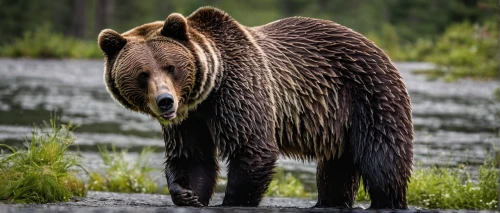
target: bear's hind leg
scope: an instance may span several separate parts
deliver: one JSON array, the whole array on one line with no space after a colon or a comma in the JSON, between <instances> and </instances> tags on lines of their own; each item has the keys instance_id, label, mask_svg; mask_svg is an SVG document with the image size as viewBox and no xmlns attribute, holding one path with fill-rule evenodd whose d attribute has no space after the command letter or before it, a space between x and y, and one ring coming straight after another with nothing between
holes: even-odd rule
<instances>
[{"instance_id":1,"label":"bear's hind leg","mask_svg":"<svg viewBox=\"0 0 500 213\"><path fill-rule=\"evenodd\" d=\"M407 205L406 194L413 164L413 129L411 119L411 111L408 97L400 94L401 90L397 89L398 93L388 93L393 96L398 94L402 95L392 100L389 96L384 99L374 99L370 102L366 102L360 98L354 100L356 114L354 112L351 121L350 147L353 153L355 164L359 165L359 169L364 186L370 196L371 202L370 209L408 209ZM363 97L358 94L356 97Z\"/></svg>"},{"instance_id":2,"label":"bear's hind leg","mask_svg":"<svg viewBox=\"0 0 500 213\"><path fill-rule=\"evenodd\" d=\"M336 159L318 159L317 168L317 177L316 177L318 193L318 203L313 207L323 208L327 207L342 208L352 208L355 198L356 193L359 187L359 173L357 168L353 163L351 151L346 149L340 158Z\"/></svg>"},{"instance_id":3,"label":"bear's hind leg","mask_svg":"<svg viewBox=\"0 0 500 213\"><path fill-rule=\"evenodd\" d=\"M396 150L404 146L397 146L388 144L383 142L381 143L375 141L369 146L378 146L377 148L371 147L364 150L365 152L358 156L360 164L360 171L363 183L370 196L371 202L370 209L408 209L406 197L407 185L411 172L411 167L412 163L411 156L411 150L407 148L406 153L408 156L403 155L399 156L395 153L405 153L405 150Z\"/></svg>"}]
</instances>

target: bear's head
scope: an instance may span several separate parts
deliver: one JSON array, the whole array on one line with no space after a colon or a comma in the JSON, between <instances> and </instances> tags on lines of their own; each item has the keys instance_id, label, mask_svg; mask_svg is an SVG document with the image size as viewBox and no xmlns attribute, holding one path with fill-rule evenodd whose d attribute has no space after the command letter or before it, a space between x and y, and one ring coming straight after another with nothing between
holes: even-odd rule
<instances>
[{"instance_id":1,"label":"bear's head","mask_svg":"<svg viewBox=\"0 0 500 213\"><path fill-rule=\"evenodd\" d=\"M193 47L193 43L190 39L189 27L186 18L179 14L170 14L164 22L155 22L143 25L121 34L109 29L103 30L98 36L98 44L105 56L105 82L109 93L124 107L132 110L148 114L157 119L163 125L167 125L180 122L186 117L189 110L195 107L200 101L192 101L193 93L199 93L199 87L200 79L196 80L201 73L208 72L200 64L208 62L200 62L200 57L207 57Z\"/></svg>"}]
</instances>

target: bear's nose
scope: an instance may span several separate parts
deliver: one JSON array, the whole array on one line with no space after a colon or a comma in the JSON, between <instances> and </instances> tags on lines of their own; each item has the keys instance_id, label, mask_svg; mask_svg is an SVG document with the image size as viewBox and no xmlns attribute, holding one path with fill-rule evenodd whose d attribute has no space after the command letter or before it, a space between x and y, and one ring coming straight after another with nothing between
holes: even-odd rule
<instances>
[{"instance_id":1,"label":"bear's nose","mask_svg":"<svg viewBox=\"0 0 500 213\"><path fill-rule=\"evenodd\" d=\"M165 111L169 110L173 107L174 103L174 99L172 95L168 93L165 93L161 94L156 97L156 101L157 105L158 106L160 110Z\"/></svg>"}]
</instances>

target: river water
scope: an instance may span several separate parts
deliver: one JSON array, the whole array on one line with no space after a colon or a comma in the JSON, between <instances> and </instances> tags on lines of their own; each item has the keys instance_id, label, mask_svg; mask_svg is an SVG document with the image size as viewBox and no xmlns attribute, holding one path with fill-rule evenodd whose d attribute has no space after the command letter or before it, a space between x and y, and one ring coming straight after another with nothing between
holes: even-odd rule
<instances>
[{"instance_id":1,"label":"river water","mask_svg":"<svg viewBox=\"0 0 500 213\"><path fill-rule=\"evenodd\" d=\"M157 147L158 152L151 155L150 165L157 169L151 174L161 186L166 182L161 171L163 160L161 132L159 124L147 116L126 110L113 100L107 92L103 80L103 60L48 60L0 59L0 143L19 146L32 131L33 124L49 120L52 112L56 111L64 123L70 121L81 126L75 132L76 142L74 150L79 150L83 156L83 165L90 170L103 170L105 167L97 151L97 144L113 144L118 148L128 148L129 152L127 158L134 160L141 149L146 146ZM395 63L403 77L411 96L415 134L415 161L418 167L435 165L455 167L461 163L466 163L473 168L492 156L490 152L495 147L500 147L500 142L498 138L500 123L500 103L494 101L493 92L500 85L499 81L479 82L466 80L450 83L439 81L428 81L424 76L414 75L413 70L431 68L433 65L422 63ZM315 167L314 162L301 162L288 159L280 159L279 163L285 170L294 172L313 189ZM220 176L226 176L224 170Z\"/></svg>"}]
</instances>

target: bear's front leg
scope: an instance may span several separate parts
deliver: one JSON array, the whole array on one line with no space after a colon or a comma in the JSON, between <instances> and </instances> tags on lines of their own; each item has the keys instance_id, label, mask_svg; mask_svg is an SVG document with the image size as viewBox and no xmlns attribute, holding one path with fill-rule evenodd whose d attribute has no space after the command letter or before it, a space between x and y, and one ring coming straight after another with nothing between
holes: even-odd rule
<instances>
[{"instance_id":1,"label":"bear's front leg","mask_svg":"<svg viewBox=\"0 0 500 213\"><path fill-rule=\"evenodd\" d=\"M167 159L165 172L167 177L168 185L172 200L175 205L182 206L194 206L199 207L204 206L208 206L210 200L213 194L217 178L218 164L215 158L209 157L204 158L198 155L199 156L191 156L187 158L183 157L171 159Z\"/></svg>"},{"instance_id":2,"label":"bear's front leg","mask_svg":"<svg viewBox=\"0 0 500 213\"><path fill-rule=\"evenodd\" d=\"M262 144L258 143L252 144L251 144L250 140L248 146L242 148L229 159L228 172L228 180L225 195L222 206L258 206L272 179L274 172L275 165L278 155L277 147L266 147L275 142L269 142L269 144Z\"/></svg>"},{"instance_id":3,"label":"bear's front leg","mask_svg":"<svg viewBox=\"0 0 500 213\"><path fill-rule=\"evenodd\" d=\"M193 190L193 185L195 185L191 181L193 175L199 175L191 173L194 169L194 165L187 163L191 160L183 159L168 159L166 163L166 167L165 171L168 183L169 192L171 196L173 203L178 206L193 206L200 207L204 205L199 200L199 198ZM208 201L204 204L208 205Z\"/></svg>"},{"instance_id":4,"label":"bear's front leg","mask_svg":"<svg viewBox=\"0 0 500 213\"><path fill-rule=\"evenodd\" d=\"M187 119L181 127L177 126L170 129L164 129L163 133L167 144L167 150L165 166L165 173L167 178L169 190L173 203L179 206L196 206L194 207L208 206L216 185L219 168L216 156L216 150L207 128L199 120Z\"/></svg>"},{"instance_id":5,"label":"bear's front leg","mask_svg":"<svg viewBox=\"0 0 500 213\"><path fill-rule=\"evenodd\" d=\"M222 85L214 102L211 124L211 130L222 157L228 159L228 182L222 206L258 206L272 179L279 151L275 135L276 112L272 89L265 73L257 73L261 67L256 66L255 76L247 70L231 70L244 76L229 76L225 79L226 84ZM244 67L241 63L239 66Z\"/></svg>"}]
</instances>

